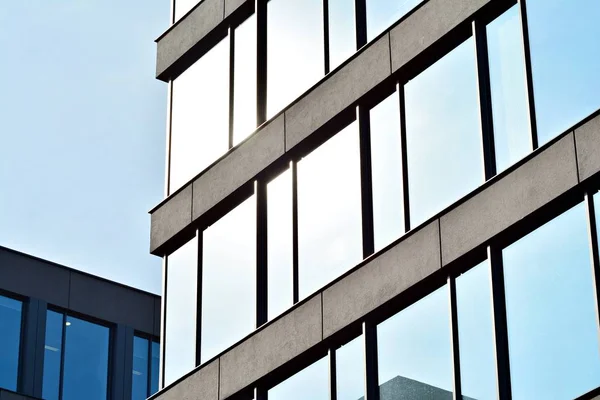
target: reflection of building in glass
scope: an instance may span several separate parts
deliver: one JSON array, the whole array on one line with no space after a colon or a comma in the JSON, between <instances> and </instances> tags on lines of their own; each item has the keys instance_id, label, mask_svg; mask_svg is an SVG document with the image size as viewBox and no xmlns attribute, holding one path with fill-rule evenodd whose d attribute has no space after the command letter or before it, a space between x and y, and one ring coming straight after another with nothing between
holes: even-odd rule
<instances>
[{"instance_id":1,"label":"reflection of building in glass","mask_svg":"<svg viewBox=\"0 0 600 400\"><path fill-rule=\"evenodd\" d=\"M453 399L453 395L452 391L448 391L431 385L404 377L398 376L380 385L380 400L387 400L397 399L410 400L449 400ZM462 400L475 400L463 395ZM360 400L364 399L363 396Z\"/></svg>"}]
</instances>

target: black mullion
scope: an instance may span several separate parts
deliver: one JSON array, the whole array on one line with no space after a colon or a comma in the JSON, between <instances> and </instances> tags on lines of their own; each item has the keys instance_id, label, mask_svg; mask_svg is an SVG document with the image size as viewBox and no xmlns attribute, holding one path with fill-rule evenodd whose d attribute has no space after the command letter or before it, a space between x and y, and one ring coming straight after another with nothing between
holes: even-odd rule
<instances>
[{"instance_id":1,"label":"black mullion","mask_svg":"<svg viewBox=\"0 0 600 400\"><path fill-rule=\"evenodd\" d=\"M457 298L456 293L456 281L453 276L449 276L448 279L449 294L450 314L450 321L452 348L453 370L453 398L457 400L462 398L460 363L459 336L458 323Z\"/></svg>"},{"instance_id":2,"label":"black mullion","mask_svg":"<svg viewBox=\"0 0 600 400\"><path fill-rule=\"evenodd\" d=\"M254 400L268 400L268 391L261 388L256 387L254 390Z\"/></svg>"},{"instance_id":3,"label":"black mullion","mask_svg":"<svg viewBox=\"0 0 600 400\"><path fill-rule=\"evenodd\" d=\"M66 343L66 328L67 316L65 312L61 315L63 316L62 323L61 346L60 367L59 390L59 400L62 400L63 396L64 366L64 359Z\"/></svg>"},{"instance_id":4,"label":"black mullion","mask_svg":"<svg viewBox=\"0 0 600 400\"><path fill-rule=\"evenodd\" d=\"M598 235L595 214L595 207L593 195L592 193L588 192L585 197L587 208L587 214L589 231L589 235L591 254L592 267L594 279L594 284L596 300L597 321L600 325L600 260L598 244Z\"/></svg>"},{"instance_id":5,"label":"black mullion","mask_svg":"<svg viewBox=\"0 0 600 400\"><path fill-rule=\"evenodd\" d=\"M267 33L267 0L256 0L255 7L257 26L257 84L256 103L257 118L256 122L258 126L265 122L267 118Z\"/></svg>"},{"instance_id":6,"label":"black mullion","mask_svg":"<svg viewBox=\"0 0 600 400\"><path fill-rule=\"evenodd\" d=\"M326 76L330 71L330 53L329 16L329 0L323 0L323 10L324 44L324 72Z\"/></svg>"},{"instance_id":7,"label":"black mullion","mask_svg":"<svg viewBox=\"0 0 600 400\"><path fill-rule=\"evenodd\" d=\"M293 161L289 164L292 171L292 242L293 250L292 248L293 258L292 266L293 270L292 272L293 282L293 304L297 303L299 300L299 249L298 242L299 244L298 229L298 194L297 161Z\"/></svg>"},{"instance_id":8,"label":"black mullion","mask_svg":"<svg viewBox=\"0 0 600 400\"><path fill-rule=\"evenodd\" d=\"M491 288L492 292L493 323L495 342L495 350L497 377L497 398L507 400L511 399L510 365L509 356L509 350L507 326L505 291L503 271L503 262L501 250L489 246L487 250L490 267Z\"/></svg>"},{"instance_id":9,"label":"black mullion","mask_svg":"<svg viewBox=\"0 0 600 400\"><path fill-rule=\"evenodd\" d=\"M229 26L229 42L230 50L229 54L230 58L229 69L229 138L228 147L233 148L234 134L235 96L235 89L234 91L235 80L235 28Z\"/></svg>"},{"instance_id":10,"label":"black mullion","mask_svg":"<svg viewBox=\"0 0 600 400\"><path fill-rule=\"evenodd\" d=\"M400 125L401 157L402 179L403 204L404 224L404 229L406 233L411 229L410 217L409 186L409 185L407 148L406 127L405 99L404 83L398 83L396 88L398 93L399 103Z\"/></svg>"},{"instance_id":11,"label":"black mullion","mask_svg":"<svg viewBox=\"0 0 600 400\"><path fill-rule=\"evenodd\" d=\"M337 372L336 365L337 361L336 356L336 350L331 348L328 350L329 360L329 400L337 400Z\"/></svg>"},{"instance_id":12,"label":"black mullion","mask_svg":"<svg viewBox=\"0 0 600 400\"><path fill-rule=\"evenodd\" d=\"M365 400L379 400L378 366L377 339L376 326L369 322L363 322L363 336L365 347Z\"/></svg>"},{"instance_id":13,"label":"black mullion","mask_svg":"<svg viewBox=\"0 0 600 400\"><path fill-rule=\"evenodd\" d=\"M366 258L374 253L374 233L373 210L372 166L371 161L370 117L369 110L362 106L358 106L356 111L359 129L360 162L361 184L361 195L362 227L363 258Z\"/></svg>"},{"instance_id":14,"label":"black mullion","mask_svg":"<svg viewBox=\"0 0 600 400\"><path fill-rule=\"evenodd\" d=\"M520 11L522 34L526 80L527 97L532 146L533 150L537 149L539 145L538 141L537 124L535 105L531 59L531 54L529 36L528 20L527 13L526 0L518 0L519 7Z\"/></svg>"},{"instance_id":15,"label":"black mullion","mask_svg":"<svg viewBox=\"0 0 600 400\"><path fill-rule=\"evenodd\" d=\"M267 229L267 184L263 181L255 181L256 203L256 225L257 229L256 238L256 327L259 327L268 321L268 248L267 237L268 233Z\"/></svg>"},{"instance_id":16,"label":"black mullion","mask_svg":"<svg viewBox=\"0 0 600 400\"><path fill-rule=\"evenodd\" d=\"M200 365L201 363L202 323L202 310L203 276L203 230L197 230L196 233L198 245L197 252L197 293L196 316L196 366Z\"/></svg>"},{"instance_id":17,"label":"black mullion","mask_svg":"<svg viewBox=\"0 0 600 400\"><path fill-rule=\"evenodd\" d=\"M355 17L356 39L356 49L358 50L367 43L367 28L366 5L366 0L355 0Z\"/></svg>"},{"instance_id":18,"label":"black mullion","mask_svg":"<svg viewBox=\"0 0 600 400\"><path fill-rule=\"evenodd\" d=\"M494 133L493 114L491 92L490 74L486 25L477 19L472 22L473 35L475 43L478 93L480 117L481 131L483 147L483 155L485 180L492 178L497 172L495 156Z\"/></svg>"}]
</instances>

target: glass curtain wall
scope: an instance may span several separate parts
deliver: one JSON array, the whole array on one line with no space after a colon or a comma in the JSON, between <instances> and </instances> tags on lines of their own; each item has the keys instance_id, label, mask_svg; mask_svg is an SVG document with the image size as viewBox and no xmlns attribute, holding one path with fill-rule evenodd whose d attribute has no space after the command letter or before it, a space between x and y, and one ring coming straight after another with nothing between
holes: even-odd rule
<instances>
[{"instance_id":1,"label":"glass curtain wall","mask_svg":"<svg viewBox=\"0 0 600 400\"><path fill-rule=\"evenodd\" d=\"M17 386L17 381L19 365L19 356L23 306L22 302L11 298L0 295L0 343L2 343L0 350L0 388L16 391Z\"/></svg>"},{"instance_id":2,"label":"glass curtain wall","mask_svg":"<svg viewBox=\"0 0 600 400\"><path fill-rule=\"evenodd\" d=\"M158 366L159 350L158 343L148 339L138 336L134 336L133 347L132 393L132 400L145 400L157 391L158 387Z\"/></svg>"}]
</instances>

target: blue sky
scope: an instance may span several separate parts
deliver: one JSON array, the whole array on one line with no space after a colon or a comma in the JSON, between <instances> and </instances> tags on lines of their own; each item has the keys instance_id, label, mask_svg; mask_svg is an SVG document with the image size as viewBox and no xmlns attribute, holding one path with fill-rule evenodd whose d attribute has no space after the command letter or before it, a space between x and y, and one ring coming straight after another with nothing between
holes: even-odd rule
<instances>
[{"instance_id":1,"label":"blue sky","mask_svg":"<svg viewBox=\"0 0 600 400\"><path fill-rule=\"evenodd\" d=\"M167 85L154 79L155 57L154 39L168 27L170 6L168 0L20 0L2 2L0 9L1 92L0 99L0 244L88 272L156 293L160 290L161 260L149 254L149 218L147 211L163 198L166 100Z\"/></svg>"}]
</instances>

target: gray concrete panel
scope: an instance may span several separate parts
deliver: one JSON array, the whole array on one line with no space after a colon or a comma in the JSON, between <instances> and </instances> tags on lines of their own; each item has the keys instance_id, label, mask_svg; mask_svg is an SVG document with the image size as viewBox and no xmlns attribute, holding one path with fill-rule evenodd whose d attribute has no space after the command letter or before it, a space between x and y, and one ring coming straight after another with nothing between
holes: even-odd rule
<instances>
[{"instance_id":1,"label":"gray concrete panel","mask_svg":"<svg viewBox=\"0 0 600 400\"><path fill-rule=\"evenodd\" d=\"M429 0L390 32L392 68L392 72L395 72L464 21L468 19L483 6L490 2L490 0Z\"/></svg>"},{"instance_id":2,"label":"gray concrete panel","mask_svg":"<svg viewBox=\"0 0 600 400\"><path fill-rule=\"evenodd\" d=\"M286 363L321 341L322 337L322 330L321 295L319 294L281 318L275 321L223 355L221 357L220 391L219 398L224 399L244 388L263 376Z\"/></svg>"},{"instance_id":3,"label":"gray concrete panel","mask_svg":"<svg viewBox=\"0 0 600 400\"><path fill-rule=\"evenodd\" d=\"M154 400L217 400L219 387L219 358L199 370L193 373L182 381L173 386L152 399Z\"/></svg>"},{"instance_id":4,"label":"gray concrete panel","mask_svg":"<svg viewBox=\"0 0 600 400\"><path fill-rule=\"evenodd\" d=\"M168 68L197 44L223 21L224 11L224 0L204 0L201 4L175 24L171 29L158 39L157 44L157 54L156 75L159 76Z\"/></svg>"},{"instance_id":5,"label":"gray concrete panel","mask_svg":"<svg viewBox=\"0 0 600 400\"><path fill-rule=\"evenodd\" d=\"M285 112L286 118L286 152L295 146L342 111L353 104L382 81L390 76L390 60L389 35L385 35L376 42L371 44L346 65L336 72L307 94Z\"/></svg>"},{"instance_id":6,"label":"gray concrete panel","mask_svg":"<svg viewBox=\"0 0 600 400\"><path fill-rule=\"evenodd\" d=\"M323 294L323 334L324 338L328 337L351 323L356 321L436 271L441 268L439 230L439 221L435 220L412 234L391 248L376 257L363 266L325 290Z\"/></svg>"},{"instance_id":7,"label":"gray concrete panel","mask_svg":"<svg viewBox=\"0 0 600 400\"><path fill-rule=\"evenodd\" d=\"M600 171L600 114L594 118L581 126L575 129L575 137L577 152L577 157L580 180L582 181L590 177Z\"/></svg>"},{"instance_id":8,"label":"gray concrete panel","mask_svg":"<svg viewBox=\"0 0 600 400\"><path fill-rule=\"evenodd\" d=\"M228 17L239 8L246 3L250 2L254 3L254 0L223 0L225 1L224 8L224 18Z\"/></svg>"},{"instance_id":9,"label":"gray concrete panel","mask_svg":"<svg viewBox=\"0 0 600 400\"><path fill-rule=\"evenodd\" d=\"M270 122L228 154L219 162L213 166L193 182L193 203L192 210L193 220L197 219L241 186L251 180L260 172L266 168L284 154L284 115L282 114Z\"/></svg>"},{"instance_id":10,"label":"gray concrete panel","mask_svg":"<svg viewBox=\"0 0 600 400\"><path fill-rule=\"evenodd\" d=\"M442 264L446 265L493 237L574 186L578 184L574 142L574 135L572 132L490 186L442 216L440 220L442 253Z\"/></svg>"},{"instance_id":11,"label":"gray concrete panel","mask_svg":"<svg viewBox=\"0 0 600 400\"><path fill-rule=\"evenodd\" d=\"M192 199L192 185L188 184L183 190L170 198L158 208L151 213L151 220L150 251L151 253L191 223Z\"/></svg>"}]
</instances>

